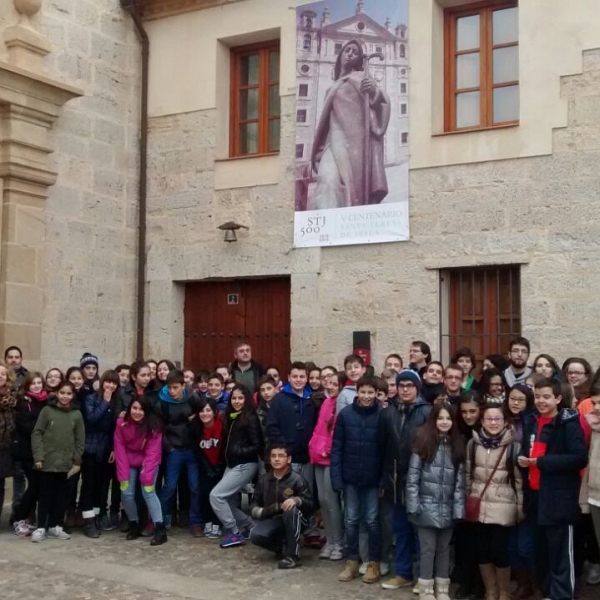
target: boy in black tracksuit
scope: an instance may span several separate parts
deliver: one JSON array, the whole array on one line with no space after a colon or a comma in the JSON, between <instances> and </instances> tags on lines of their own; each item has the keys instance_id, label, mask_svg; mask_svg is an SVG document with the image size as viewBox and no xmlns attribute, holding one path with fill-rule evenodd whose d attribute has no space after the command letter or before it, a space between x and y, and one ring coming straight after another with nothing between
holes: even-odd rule
<instances>
[{"instance_id":1,"label":"boy in black tracksuit","mask_svg":"<svg viewBox=\"0 0 600 600\"><path fill-rule=\"evenodd\" d=\"M525 423L522 448L518 461L520 466L525 470L525 509L527 517L535 526L535 542L536 568L543 597L553 600L573 600L575 580L573 544L573 525L579 520L580 510L578 501L581 482L581 471L587 464L588 454L578 412L573 409L561 409L561 384L551 380L542 380L535 385L535 403L537 412L529 417Z\"/></svg>"},{"instance_id":2,"label":"boy in black tracksuit","mask_svg":"<svg viewBox=\"0 0 600 600\"><path fill-rule=\"evenodd\" d=\"M277 565L281 569L290 569L300 565L299 542L302 528L307 524L307 516L313 511L313 502L307 482L301 474L292 471L291 464L292 456L285 444L274 444L270 447L269 458L272 470L262 477L255 491L252 508L252 517L259 522L250 531L250 540L256 545L284 555Z\"/></svg>"}]
</instances>

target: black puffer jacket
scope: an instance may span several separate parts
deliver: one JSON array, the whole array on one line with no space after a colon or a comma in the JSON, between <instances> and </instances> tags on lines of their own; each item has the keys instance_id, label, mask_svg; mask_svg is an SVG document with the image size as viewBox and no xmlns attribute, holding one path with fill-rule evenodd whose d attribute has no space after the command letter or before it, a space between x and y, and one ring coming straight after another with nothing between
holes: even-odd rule
<instances>
[{"instance_id":1,"label":"black puffer jacket","mask_svg":"<svg viewBox=\"0 0 600 600\"><path fill-rule=\"evenodd\" d=\"M33 464L33 456L31 446L31 434L41 411L47 402L38 400L30 396L26 395L17 401L16 410L16 419L14 436L13 441L13 456L14 460L29 464Z\"/></svg>"},{"instance_id":2,"label":"black puffer jacket","mask_svg":"<svg viewBox=\"0 0 600 600\"><path fill-rule=\"evenodd\" d=\"M420 527L425 527L441 529L452 527L454 520L464 519L465 513L465 467L463 463L458 466L454 463L450 444L447 436L440 436L436 453L433 461L425 464L419 455L413 453L411 457L407 476L406 493L406 510L412 523Z\"/></svg>"},{"instance_id":3,"label":"black puffer jacket","mask_svg":"<svg viewBox=\"0 0 600 600\"><path fill-rule=\"evenodd\" d=\"M163 424L163 451L168 452L174 449L190 449L193 447L192 442L190 424L191 418L195 416L194 408L197 401L196 395L185 390L182 400L174 400L170 395L166 386L160 391L156 405L156 412L162 418Z\"/></svg>"},{"instance_id":4,"label":"black puffer jacket","mask_svg":"<svg viewBox=\"0 0 600 600\"><path fill-rule=\"evenodd\" d=\"M385 498L391 502L404 504L404 494L407 474L416 430L425 423L433 407L421 397L418 397L414 403L406 405L400 402L397 408L390 406L383 410L379 422L379 429L378 436L383 465L383 472L381 483Z\"/></svg>"},{"instance_id":5,"label":"black puffer jacket","mask_svg":"<svg viewBox=\"0 0 600 600\"><path fill-rule=\"evenodd\" d=\"M225 423L226 432L224 449L226 466L230 468L243 464L250 463L257 463L260 456L262 456L264 444L263 443L262 432L258 416L254 411L249 414L241 414L235 419L226 418Z\"/></svg>"},{"instance_id":6,"label":"black puffer jacket","mask_svg":"<svg viewBox=\"0 0 600 600\"><path fill-rule=\"evenodd\" d=\"M93 456L99 463L107 460L113 448L113 439L117 415L114 410L112 403L106 401L96 393L87 396L83 402L82 410L85 428L85 454Z\"/></svg>"}]
</instances>

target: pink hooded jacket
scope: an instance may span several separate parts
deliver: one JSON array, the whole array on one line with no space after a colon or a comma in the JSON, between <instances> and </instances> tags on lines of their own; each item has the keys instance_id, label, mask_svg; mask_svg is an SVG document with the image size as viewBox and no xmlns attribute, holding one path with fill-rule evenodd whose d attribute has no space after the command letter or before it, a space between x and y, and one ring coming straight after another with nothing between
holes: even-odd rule
<instances>
[{"instance_id":1,"label":"pink hooded jacket","mask_svg":"<svg viewBox=\"0 0 600 600\"><path fill-rule=\"evenodd\" d=\"M324 400L320 410L318 420L309 444L309 457L312 464L323 466L330 466L330 461L334 429L337 416L335 412L337 397L329 397ZM328 424L333 415L333 420L329 429Z\"/></svg>"},{"instance_id":2,"label":"pink hooded jacket","mask_svg":"<svg viewBox=\"0 0 600 600\"><path fill-rule=\"evenodd\" d=\"M148 436L144 434L139 425L132 421L125 422L123 418L118 418L114 436L114 447L117 470L117 477L120 482L130 480L130 468L141 468L140 475L140 482L142 486L154 486L155 478L158 467L161 462L162 448L162 432L153 432Z\"/></svg>"}]
</instances>

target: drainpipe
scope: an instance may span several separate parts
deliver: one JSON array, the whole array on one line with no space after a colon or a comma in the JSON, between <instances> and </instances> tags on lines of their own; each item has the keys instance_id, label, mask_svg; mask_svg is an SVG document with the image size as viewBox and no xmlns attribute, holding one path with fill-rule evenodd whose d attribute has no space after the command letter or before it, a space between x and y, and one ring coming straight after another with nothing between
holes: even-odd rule
<instances>
[{"instance_id":1,"label":"drainpipe","mask_svg":"<svg viewBox=\"0 0 600 600\"><path fill-rule=\"evenodd\" d=\"M143 25L141 17L136 7L135 0L121 0L121 6L131 17L135 26L137 34L141 44L142 62L141 85L141 117L140 121L139 178L138 227L137 262L137 279L136 356L139 361L143 358L144 350L145 318L145 295L146 245L147 226L146 222L147 206L147 162L148 140L148 91L149 69L149 39Z\"/></svg>"}]
</instances>

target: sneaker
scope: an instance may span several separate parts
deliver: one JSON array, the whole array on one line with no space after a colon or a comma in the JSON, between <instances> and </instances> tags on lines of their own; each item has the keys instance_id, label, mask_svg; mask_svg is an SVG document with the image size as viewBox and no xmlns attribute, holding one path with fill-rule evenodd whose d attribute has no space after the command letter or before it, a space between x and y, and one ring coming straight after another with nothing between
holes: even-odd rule
<instances>
[{"instance_id":1,"label":"sneaker","mask_svg":"<svg viewBox=\"0 0 600 600\"><path fill-rule=\"evenodd\" d=\"M221 538L222 534L221 528L218 524L213 524L210 533L207 534L207 538L212 540L216 540Z\"/></svg>"},{"instance_id":2,"label":"sneaker","mask_svg":"<svg viewBox=\"0 0 600 600\"><path fill-rule=\"evenodd\" d=\"M414 581L403 578L399 576L395 576L381 583L383 589L395 590L406 587L413 586Z\"/></svg>"},{"instance_id":3,"label":"sneaker","mask_svg":"<svg viewBox=\"0 0 600 600\"><path fill-rule=\"evenodd\" d=\"M326 543L324 547L322 549L319 554L319 559L330 559L331 555L332 552L334 548L333 544L327 543Z\"/></svg>"},{"instance_id":4,"label":"sneaker","mask_svg":"<svg viewBox=\"0 0 600 600\"><path fill-rule=\"evenodd\" d=\"M204 527L204 535L208 537L212 530L212 523L208 522L210 523L206 523Z\"/></svg>"},{"instance_id":5,"label":"sneaker","mask_svg":"<svg viewBox=\"0 0 600 600\"><path fill-rule=\"evenodd\" d=\"M241 533L245 539L245 540L249 540L251 531L255 524L253 523L252 525L243 529Z\"/></svg>"},{"instance_id":6,"label":"sneaker","mask_svg":"<svg viewBox=\"0 0 600 600\"><path fill-rule=\"evenodd\" d=\"M588 585L593 586L600 584L600 564L590 564L589 566L587 575L585 580Z\"/></svg>"},{"instance_id":7,"label":"sneaker","mask_svg":"<svg viewBox=\"0 0 600 600\"><path fill-rule=\"evenodd\" d=\"M46 539L46 530L43 528L38 528L32 533L31 537L31 541L35 543L41 542Z\"/></svg>"},{"instance_id":8,"label":"sneaker","mask_svg":"<svg viewBox=\"0 0 600 600\"><path fill-rule=\"evenodd\" d=\"M390 568L389 567L389 563L387 562L380 562L380 575L383 576L387 576L389 573Z\"/></svg>"},{"instance_id":9,"label":"sneaker","mask_svg":"<svg viewBox=\"0 0 600 600\"><path fill-rule=\"evenodd\" d=\"M47 535L49 538L61 540L69 540L71 536L65 532L61 526L56 526L48 529Z\"/></svg>"},{"instance_id":10,"label":"sneaker","mask_svg":"<svg viewBox=\"0 0 600 600\"><path fill-rule=\"evenodd\" d=\"M420 594L418 582L417 583L413 588L412 591L413 594L418 596Z\"/></svg>"},{"instance_id":11,"label":"sneaker","mask_svg":"<svg viewBox=\"0 0 600 600\"><path fill-rule=\"evenodd\" d=\"M202 525L195 525L190 527L190 533L194 538L198 538L203 537L205 533L203 528Z\"/></svg>"},{"instance_id":12,"label":"sneaker","mask_svg":"<svg viewBox=\"0 0 600 600\"><path fill-rule=\"evenodd\" d=\"M344 548L340 545L335 544L332 550L330 555L329 560L336 561L342 560L344 556L343 549Z\"/></svg>"},{"instance_id":13,"label":"sneaker","mask_svg":"<svg viewBox=\"0 0 600 600\"><path fill-rule=\"evenodd\" d=\"M220 543L220 548L226 548L240 545L244 545L246 543L246 539L242 533L238 532L236 533L231 533L226 536Z\"/></svg>"},{"instance_id":14,"label":"sneaker","mask_svg":"<svg viewBox=\"0 0 600 600\"><path fill-rule=\"evenodd\" d=\"M24 520L15 521L13 525L13 531L15 535L22 537L26 537L32 535L32 530L30 525Z\"/></svg>"},{"instance_id":15,"label":"sneaker","mask_svg":"<svg viewBox=\"0 0 600 600\"><path fill-rule=\"evenodd\" d=\"M112 531L116 529L115 525L112 522L110 518L107 514L100 516L98 520L98 525L101 531Z\"/></svg>"},{"instance_id":16,"label":"sneaker","mask_svg":"<svg viewBox=\"0 0 600 600\"><path fill-rule=\"evenodd\" d=\"M286 556L278 562L278 569L293 569L301 565L300 557L296 556Z\"/></svg>"},{"instance_id":17,"label":"sneaker","mask_svg":"<svg viewBox=\"0 0 600 600\"><path fill-rule=\"evenodd\" d=\"M366 562L362 562L359 569L359 574L361 575L365 575L365 572L366 574L368 564Z\"/></svg>"}]
</instances>

